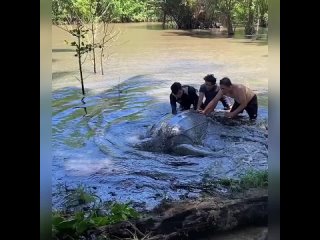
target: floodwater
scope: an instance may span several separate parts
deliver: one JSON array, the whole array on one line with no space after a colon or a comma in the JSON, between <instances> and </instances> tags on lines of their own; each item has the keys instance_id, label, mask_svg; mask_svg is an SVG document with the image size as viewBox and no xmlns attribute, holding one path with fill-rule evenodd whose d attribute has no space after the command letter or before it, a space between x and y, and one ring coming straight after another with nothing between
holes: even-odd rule
<instances>
[{"instance_id":1,"label":"floodwater","mask_svg":"<svg viewBox=\"0 0 320 240\"><path fill-rule=\"evenodd\" d=\"M131 201L142 208L151 209L164 199L197 198L202 190L195 189L191 192L182 186L189 184L195 185L206 177L219 178L237 178L250 169L267 169L267 131L265 127L268 117L267 99L268 85L267 72L268 46L266 42L245 39L238 35L234 38L227 38L218 33L200 30L189 31L173 30L161 30L161 24L151 23L114 24L114 31L120 31L119 38L108 48L104 61L104 75L100 75L100 65L94 75L90 55L85 59L84 69L86 96L82 97L76 58L72 47L65 44L64 40L71 41L70 35L53 25L52 32L52 144L53 153L52 166L53 208L59 208L63 203L63 196L60 192L61 186L76 187L80 184L91 188L104 200L126 202ZM138 149L134 147L153 124L158 124L160 120L171 112L169 98L171 84L176 81L199 88L203 82L203 77L209 73L214 73L218 80L227 75L234 83L245 84L257 93L259 104L258 122L263 124L231 123L220 118L213 121L208 129L209 136L203 144L223 153L220 157L177 155ZM219 102L218 108L222 108Z\"/></svg>"}]
</instances>

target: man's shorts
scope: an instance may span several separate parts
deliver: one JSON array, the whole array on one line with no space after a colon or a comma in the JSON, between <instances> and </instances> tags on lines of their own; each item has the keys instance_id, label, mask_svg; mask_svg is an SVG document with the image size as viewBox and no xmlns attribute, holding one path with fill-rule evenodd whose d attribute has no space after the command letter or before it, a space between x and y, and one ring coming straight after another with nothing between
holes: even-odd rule
<instances>
[{"instance_id":1,"label":"man's shorts","mask_svg":"<svg viewBox=\"0 0 320 240\"><path fill-rule=\"evenodd\" d=\"M256 119L257 117L258 104L257 97L255 94L244 109L245 110L246 110L251 120L252 119ZM240 105L239 103L235 101L231 110L231 112L235 111ZM241 114L243 111L242 109Z\"/></svg>"}]
</instances>

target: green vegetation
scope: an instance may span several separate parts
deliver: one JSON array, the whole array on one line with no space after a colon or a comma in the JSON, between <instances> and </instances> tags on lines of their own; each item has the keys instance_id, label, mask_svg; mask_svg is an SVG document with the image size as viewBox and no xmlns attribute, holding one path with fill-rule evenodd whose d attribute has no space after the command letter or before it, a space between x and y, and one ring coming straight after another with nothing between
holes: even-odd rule
<instances>
[{"instance_id":1,"label":"green vegetation","mask_svg":"<svg viewBox=\"0 0 320 240\"><path fill-rule=\"evenodd\" d=\"M261 171L251 170L247 172L242 176L241 176L239 180L229 179L227 178L223 179L219 179L217 182L221 185L227 187L239 187L242 189L254 188L258 188L267 187L268 185L268 172L267 170Z\"/></svg>"},{"instance_id":2,"label":"green vegetation","mask_svg":"<svg viewBox=\"0 0 320 240\"><path fill-rule=\"evenodd\" d=\"M268 186L268 171L252 171L254 170L247 172L245 175L240 178L240 185L241 187L246 189L247 188L266 187Z\"/></svg>"},{"instance_id":3,"label":"green vegetation","mask_svg":"<svg viewBox=\"0 0 320 240\"><path fill-rule=\"evenodd\" d=\"M264 188L268 186L268 172L267 170L259 171L255 170L251 170L247 172L242 176L241 176L239 180L235 179L225 178L214 180L210 180L208 176L204 176L203 183L203 189L208 193L215 191L217 189L221 188L225 188L230 191L233 192L238 192L251 188Z\"/></svg>"},{"instance_id":4,"label":"green vegetation","mask_svg":"<svg viewBox=\"0 0 320 240\"><path fill-rule=\"evenodd\" d=\"M79 239L86 236L87 232L98 227L113 224L130 219L138 218L139 214L134 209L129 206L129 203L124 204L120 203L103 204L100 198L81 185L74 189L69 189L65 188L66 199L64 209L60 211L54 211L52 215L52 229L53 239Z\"/></svg>"},{"instance_id":5,"label":"green vegetation","mask_svg":"<svg viewBox=\"0 0 320 240\"><path fill-rule=\"evenodd\" d=\"M65 21L67 18L68 12L71 8L76 9L78 14L77 16L86 21L90 21L92 13L95 12L95 16L100 16L100 20L104 21L108 20L112 22L136 22L153 21L157 21L157 18L160 14L158 7L161 1L151 0L52 0L52 10L53 22L58 22ZM92 7L94 7L95 11L91 11Z\"/></svg>"},{"instance_id":6,"label":"green vegetation","mask_svg":"<svg viewBox=\"0 0 320 240\"><path fill-rule=\"evenodd\" d=\"M268 23L268 4L267 0L52 0L52 10L53 22L57 22L66 21L68 13L71 9L76 10L77 16L86 22L91 22L93 12L99 21L120 22L134 22L157 21L163 22L164 26L172 20L179 29L187 29L208 26L215 22L221 23L228 28L228 33L233 34L234 30L233 25L240 25L245 26L246 35L254 34L257 24L261 26L266 27ZM91 10L94 5L94 11Z\"/></svg>"}]
</instances>

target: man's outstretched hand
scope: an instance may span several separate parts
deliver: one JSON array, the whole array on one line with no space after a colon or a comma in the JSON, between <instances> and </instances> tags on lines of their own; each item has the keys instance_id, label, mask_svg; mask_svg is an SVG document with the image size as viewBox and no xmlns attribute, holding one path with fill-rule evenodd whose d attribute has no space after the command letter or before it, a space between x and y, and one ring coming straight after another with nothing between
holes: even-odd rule
<instances>
[{"instance_id":1,"label":"man's outstretched hand","mask_svg":"<svg viewBox=\"0 0 320 240\"><path fill-rule=\"evenodd\" d=\"M204 115L208 115L209 113L204 110L197 110L197 112Z\"/></svg>"},{"instance_id":2,"label":"man's outstretched hand","mask_svg":"<svg viewBox=\"0 0 320 240\"><path fill-rule=\"evenodd\" d=\"M228 118L233 118L234 116L235 115L231 112L225 112L224 116Z\"/></svg>"}]
</instances>

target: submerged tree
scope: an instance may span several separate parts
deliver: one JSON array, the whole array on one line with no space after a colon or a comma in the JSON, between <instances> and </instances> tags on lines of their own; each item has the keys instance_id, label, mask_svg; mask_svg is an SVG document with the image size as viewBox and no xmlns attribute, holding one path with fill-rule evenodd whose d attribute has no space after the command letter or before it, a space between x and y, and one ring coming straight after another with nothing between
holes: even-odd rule
<instances>
[{"instance_id":1,"label":"submerged tree","mask_svg":"<svg viewBox=\"0 0 320 240\"><path fill-rule=\"evenodd\" d=\"M102 28L99 32L101 33L100 41L97 43L98 47L100 50L100 56L99 54L100 60L100 64L101 74L104 75L103 60L104 58L108 58L110 55L110 54L105 52L107 49L112 47L114 42L117 40L121 32L119 31L121 30L115 30L114 24L111 28L108 22L103 21L101 24Z\"/></svg>"},{"instance_id":2,"label":"submerged tree","mask_svg":"<svg viewBox=\"0 0 320 240\"><path fill-rule=\"evenodd\" d=\"M268 12L268 4L267 0L247 0L247 20L245 28L245 34L247 35L251 35L258 34L259 26L261 26L266 27L268 19L267 20Z\"/></svg>"},{"instance_id":3,"label":"submerged tree","mask_svg":"<svg viewBox=\"0 0 320 240\"><path fill-rule=\"evenodd\" d=\"M76 9L78 9L80 17L80 21L82 22L82 25L86 25L90 33L91 34L86 36L89 38L88 42L90 42L92 46L92 56L93 68L93 72L96 73L96 54L95 50L96 46L96 33L97 25L99 22L99 18L100 18L98 9L101 4L101 0L73 0L73 4Z\"/></svg>"},{"instance_id":4,"label":"submerged tree","mask_svg":"<svg viewBox=\"0 0 320 240\"><path fill-rule=\"evenodd\" d=\"M114 8L115 6L113 1L109 0L101 1L97 7L96 16L96 31L97 35L96 39L97 39L96 43L94 44L95 48L99 49L100 51L99 57L100 63L101 74L104 75L103 60L111 55L105 51L112 47L114 42L117 40L121 32L118 27L116 30L114 23L112 26L111 23L115 21L116 16L114 12Z\"/></svg>"},{"instance_id":5,"label":"submerged tree","mask_svg":"<svg viewBox=\"0 0 320 240\"><path fill-rule=\"evenodd\" d=\"M79 23L75 26L77 27L69 32L73 35L73 36L77 38L77 41L71 42L70 45L76 47L76 53L75 55L78 59L78 64L79 68L81 85L82 89L82 94L85 95L84 82L83 76L82 65L84 62L84 60L82 60L83 55L87 53L93 49L92 45L90 44L84 44L86 43L82 40L86 37L85 36L89 30L84 29L84 26Z\"/></svg>"},{"instance_id":6,"label":"submerged tree","mask_svg":"<svg viewBox=\"0 0 320 240\"><path fill-rule=\"evenodd\" d=\"M236 0L220 0L219 2L218 0L218 5L217 5L220 10L223 14L225 18L228 35L232 35L234 34L233 23L233 13L236 2Z\"/></svg>"},{"instance_id":7,"label":"submerged tree","mask_svg":"<svg viewBox=\"0 0 320 240\"><path fill-rule=\"evenodd\" d=\"M72 35L76 39L70 43L66 41L71 46L75 47L76 56L78 60L78 64L82 91L82 94L85 95L84 82L82 66L85 60L84 56L93 49L92 44L86 42L85 38L89 30L85 26L81 17L81 11L74 5L74 1L70 0L53 0L53 7L54 5L53 12L54 20L53 22L56 26Z\"/></svg>"},{"instance_id":8,"label":"submerged tree","mask_svg":"<svg viewBox=\"0 0 320 240\"><path fill-rule=\"evenodd\" d=\"M250 35L254 34L255 29L254 28L254 7L253 2L255 0L247 0L247 7L248 17L245 28L245 33L246 35Z\"/></svg>"},{"instance_id":9,"label":"submerged tree","mask_svg":"<svg viewBox=\"0 0 320 240\"><path fill-rule=\"evenodd\" d=\"M166 17L170 16L174 21L179 29L191 29L193 25L194 17L194 10L193 12L194 7L197 2L196 0L166 0L160 2L160 5L163 12L163 27L166 20Z\"/></svg>"},{"instance_id":10,"label":"submerged tree","mask_svg":"<svg viewBox=\"0 0 320 240\"><path fill-rule=\"evenodd\" d=\"M97 73L96 66L97 62L96 49L100 49L100 63L102 76L104 74L103 69L103 58L108 55L105 54L105 49L111 46L121 31L114 30L114 27L109 28L109 23L113 21L112 14L113 0L53 0L52 9L53 22L56 26L72 35L76 39L70 43L66 42L75 48L75 55L78 59L78 64L83 95L85 95L83 72L82 66L86 58L88 53L92 53L93 67L93 72Z\"/></svg>"}]
</instances>

